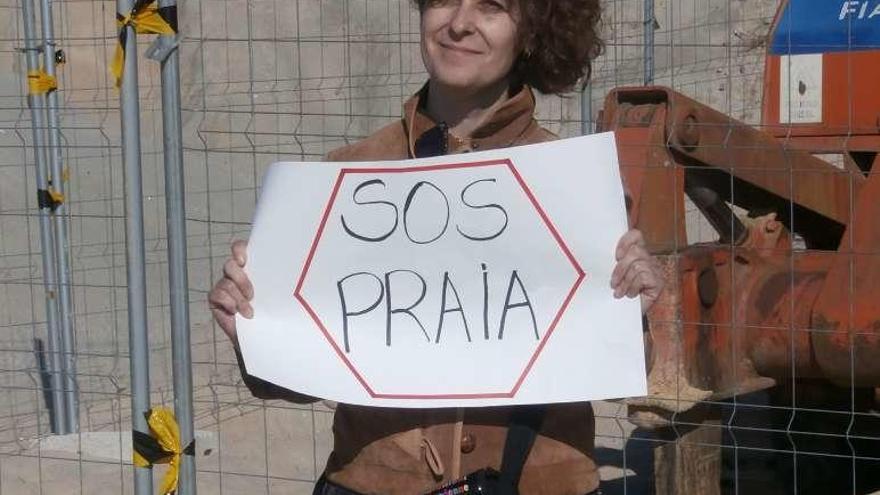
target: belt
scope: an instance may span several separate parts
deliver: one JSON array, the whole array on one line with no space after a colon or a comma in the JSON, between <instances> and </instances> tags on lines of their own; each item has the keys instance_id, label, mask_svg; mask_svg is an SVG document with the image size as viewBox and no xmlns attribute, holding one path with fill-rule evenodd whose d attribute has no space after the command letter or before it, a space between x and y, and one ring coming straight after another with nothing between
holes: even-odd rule
<instances>
[{"instance_id":1,"label":"belt","mask_svg":"<svg viewBox=\"0 0 880 495\"><path fill-rule=\"evenodd\" d=\"M313 495L364 495L360 493L328 481L323 474L314 487ZM602 495L601 489L597 489L584 495Z\"/></svg>"}]
</instances>

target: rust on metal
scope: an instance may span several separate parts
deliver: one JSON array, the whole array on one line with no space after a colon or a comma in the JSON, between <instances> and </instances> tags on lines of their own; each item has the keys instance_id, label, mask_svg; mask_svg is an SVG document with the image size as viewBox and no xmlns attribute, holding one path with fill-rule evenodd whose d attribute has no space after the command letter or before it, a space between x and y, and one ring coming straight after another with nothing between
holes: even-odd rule
<instances>
[{"instance_id":1,"label":"rust on metal","mask_svg":"<svg viewBox=\"0 0 880 495\"><path fill-rule=\"evenodd\" d=\"M616 131L622 175L632 200L630 223L644 232L650 249L662 259L667 289L649 315L649 397L630 401L635 417L660 419L658 411L685 412L704 400L726 398L798 379L822 378L842 385L880 387L880 293L880 169L876 155L854 156L850 165L839 168L811 154L817 150L827 152L844 137L824 135L821 142L799 141L800 147L742 123L665 87L615 89L607 98L599 128ZM689 244L685 226L685 198L689 196L717 231L720 242ZM880 135L860 135L864 144L880 149Z\"/></svg>"}]
</instances>

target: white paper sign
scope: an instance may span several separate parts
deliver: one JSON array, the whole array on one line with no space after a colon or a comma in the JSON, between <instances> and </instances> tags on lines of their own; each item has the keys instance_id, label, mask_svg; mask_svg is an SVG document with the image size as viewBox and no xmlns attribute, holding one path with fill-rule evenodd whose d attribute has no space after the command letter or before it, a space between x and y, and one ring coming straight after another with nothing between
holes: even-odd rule
<instances>
[{"instance_id":1,"label":"white paper sign","mask_svg":"<svg viewBox=\"0 0 880 495\"><path fill-rule=\"evenodd\" d=\"M823 99L823 53L815 54L787 55L780 56L780 123L821 123L823 119L822 103Z\"/></svg>"},{"instance_id":2,"label":"white paper sign","mask_svg":"<svg viewBox=\"0 0 880 495\"><path fill-rule=\"evenodd\" d=\"M237 318L239 340L249 373L295 391L345 403L399 407L448 407L561 402L646 395L646 384L640 310L638 300L615 300L609 285L616 245L627 226L613 134L608 133L541 144L477 153L407 161L340 163L276 163L266 173L249 244L247 271L255 287L254 319Z\"/></svg>"}]
</instances>

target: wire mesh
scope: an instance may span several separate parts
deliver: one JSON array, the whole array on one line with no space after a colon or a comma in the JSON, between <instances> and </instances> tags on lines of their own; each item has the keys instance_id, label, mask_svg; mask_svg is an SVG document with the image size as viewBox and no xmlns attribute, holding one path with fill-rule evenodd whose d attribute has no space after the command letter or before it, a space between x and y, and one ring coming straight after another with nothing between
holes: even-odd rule
<instances>
[{"instance_id":1,"label":"wire mesh","mask_svg":"<svg viewBox=\"0 0 880 495\"><path fill-rule=\"evenodd\" d=\"M408 0L191 0L180 4L182 93L198 489L203 493L309 493L332 448L332 408L258 400L244 388L230 343L212 321L205 300L233 240L247 237L263 170L277 160L319 160L328 151L361 138L399 116L402 103L426 81L418 48L418 14ZM37 339L46 342L33 158L24 63L20 0L0 0L0 91L0 493L129 493L132 485L124 220L118 96L107 68L116 42L115 1L71 0L55 3L56 38L68 57L59 74L63 158L70 171L68 190L81 433L52 437L42 388ZM676 493L676 475L703 478L707 493L869 493L880 488L880 434L875 389L850 383L833 388L820 381L796 380L793 363L789 378L766 390L698 402L700 414L672 414L665 429L634 426L624 403L597 403L596 454L605 493ZM778 2L762 0L654 0L654 19L644 19L644 0L605 0L603 30L608 49L595 63L592 81L581 94L539 98L538 119L549 129L566 138L594 128L610 89L643 84L647 54L653 54L653 80L750 125L760 126L767 35ZM152 403L170 404L172 397L160 100L158 65L141 56L140 90L145 208ZM689 243L717 241L717 233L690 202L683 221ZM653 30L654 49L645 51L645 26ZM672 402L687 400L677 393Z\"/></svg>"}]
</instances>

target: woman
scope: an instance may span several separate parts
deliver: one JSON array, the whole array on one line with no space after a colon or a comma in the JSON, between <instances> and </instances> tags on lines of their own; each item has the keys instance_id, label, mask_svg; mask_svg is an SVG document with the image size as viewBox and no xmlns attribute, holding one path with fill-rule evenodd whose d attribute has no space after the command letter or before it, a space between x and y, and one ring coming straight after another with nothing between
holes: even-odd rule
<instances>
[{"instance_id":1,"label":"woman","mask_svg":"<svg viewBox=\"0 0 880 495\"><path fill-rule=\"evenodd\" d=\"M361 141L328 154L331 161L389 160L481 150L548 141L557 138L535 122L533 89L550 94L565 92L590 73L590 62L603 48L596 31L600 15L598 0L417 0L421 18L421 51L430 81L404 105L404 117ZM371 493L412 495L424 493L484 468L500 469L510 457L505 449L511 424L522 407L410 410L362 407L339 404L334 419L335 447L316 493L331 494ZM598 491L599 477L591 456L593 444L593 417L589 402L544 406L523 454L524 462L518 481L520 494L581 495ZM609 285L617 298L641 296L645 310L658 298L663 283L652 257L646 252L640 232L632 230L621 238L616 255L618 262ZM246 244L240 240L232 246L233 255L224 266L224 276L208 296L216 320L235 344L235 313L252 318L251 298L254 291L243 270L246 260ZM245 380L256 396L306 402L313 399L277 388L245 374Z\"/></svg>"}]
</instances>

